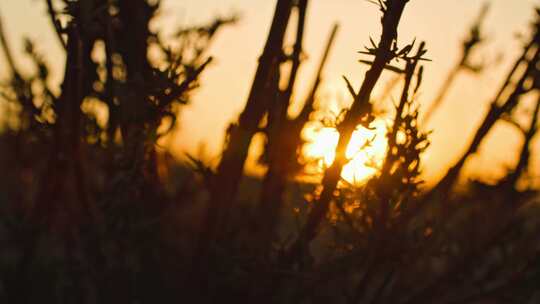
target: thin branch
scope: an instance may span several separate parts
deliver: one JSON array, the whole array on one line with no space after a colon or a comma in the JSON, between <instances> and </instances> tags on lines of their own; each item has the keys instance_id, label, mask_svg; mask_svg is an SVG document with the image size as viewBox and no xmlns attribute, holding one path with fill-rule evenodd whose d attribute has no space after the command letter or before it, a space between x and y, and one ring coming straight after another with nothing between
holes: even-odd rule
<instances>
[{"instance_id":1,"label":"thin branch","mask_svg":"<svg viewBox=\"0 0 540 304\"><path fill-rule=\"evenodd\" d=\"M16 67L15 61L12 54L13 54L9 44L8 44L6 36L4 31L2 19L0 17L0 43L3 49L9 68L11 69L12 75L16 77L20 76L20 75Z\"/></svg>"},{"instance_id":2,"label":"thin branch","mask_svg":"<svg viewBox=\"0 0 540 304\"><path fill-rule=\"evenodd\" d=\"M339 28L339 24L335 23L333 27L327 42L323 55L320 60L315 79L309 94L299 115L295 118L295 123L304 125L309 119L309 116L314 110L315 97L318 91L318 89L322 80L322 73L325 67L328 58L336 37Z\"/></svg>"},{"instance_id":3,"label":"thin branch","mask_svg":"<svg viewBox=\"0 0 540 304\"><path fill-rule=\"evenodd\" d=\"M212 62L213 58L209 56L206 61L199 66L196 70L190 73L189 77L184 80L180 85L176 87L169 93L159 97L160 105L165 106L169 104L178 98L184 93L188 90L188 89L199 76L208 65Z\"/></svg>"},{"instance_id":4,"label":"thin branch","mask_svg":"<svg viewBox=\"0 0 540 304\"><path fill-rule=\"evenodd\" d=\"M530 124L528 129L524 131L524 141L520 153L518 162L514 170L507 176L503 182L508 184L511 189L515 189L518 181L523 174L527 169L529 165L531 153L531 145L535 136L536 136L538 129L538 118L540 114L540 96L537 101L534 109L532 115Z\"/></svg>"},{"instance_id":5,"label":"thin branch","mask_svg":"<svg viewBox=\"0 0 540 304\"><path fill-rule=\"evenodd\" d=\"M435 112L441 105L448 93L452 85L460 72L464 70L471 70L477 72L481 72L481 65L474 69L474 65L469 62L474 50L483 40L481 34L481 26L489 8L487 1L482 8L479 15L470 30L470 36L463 42L461 56L456 65L452 68L442 84L436 97L425 113L423 119L423 123L427 124Z\"/></svg>"},{"instance_id":6,"label":"thin branch","mask_svg":"<svg viewBox=\"0 0 540 304\"><path fill-rule=\"evenodd\" d=\"M525 48L524 52L513 67L501 89L494 99L489 110L481 124L478 128L466 151L447 173L425 197L425 201L429 201L436 196L446 196L453 187L456 182L467 159L478 150L485 137L502 115L509 113L518 105L521 97L528 90L525 88L526 80L530 78L531 74L535 69L540 56L540 48L538 44L540 37L540 27L536 27L534 35L530 42ZM527 62L525 70L515 85L513 91L505 100L501 106L499 101L510 84L518 67L522 66L524 61ZM530 56L531 50L535 52ZM531 59L526 59L529 55Z\"/></svg>"},{"instance_id":7,"label":"thin branch","mask_svg":"<svg viewBox=\"0 0 540 304\"><path fill-rule=\"evenodd\" d=\"M46 2L48 10L48 14L55 30L55 32L60 43L65 50L67 50L67 46L62 36L63 29L59 19L56 18L56 13L53 6L52 0L46 0Z\"/></svg>"}]
</instances>

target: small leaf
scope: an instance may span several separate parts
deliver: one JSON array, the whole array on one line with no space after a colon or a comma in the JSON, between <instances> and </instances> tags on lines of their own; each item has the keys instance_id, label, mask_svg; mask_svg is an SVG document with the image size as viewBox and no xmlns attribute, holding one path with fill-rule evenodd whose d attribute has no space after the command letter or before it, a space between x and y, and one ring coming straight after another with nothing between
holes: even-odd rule
<instances>
[{"instance_id":1,"label":"small leaf","mask_svg":"<svg viewBox=\"0 0 540 304\"><path fill-rule=\"evenodd\" d=\"M358 98L357 97L357 95L355 91L350 82L346 76L342 76L344 80L345 81L350 94L351 94L354 99Z\"/></svg>"}]
</instances>

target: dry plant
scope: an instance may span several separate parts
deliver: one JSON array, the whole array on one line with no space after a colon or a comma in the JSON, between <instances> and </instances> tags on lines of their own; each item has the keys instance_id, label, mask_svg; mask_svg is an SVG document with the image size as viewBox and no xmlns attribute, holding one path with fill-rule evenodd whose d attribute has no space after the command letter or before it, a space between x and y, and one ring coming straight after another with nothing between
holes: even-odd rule
<instances>
[{"instance_id":1,"label":"dry plant","mask_svg":"<svg viewBox=\"0 0 540 304\"><path fill-rule=\"evenodd\" d=\"M476 64L471 62L471 57L480 45L484 42L485 38L482 32L482 24L489 9L487 1L482 8L479 15L469 31L469 36L463 41L461 55L457 63L449 72L439 90L434 100L423 116L423 123L427 124L448 93L457 76L463 71L468 71L476 74L480 74L484 68L485 63Z\"/></svg>"},{"instance_id":2,"label":"dry plant","mask_svg":"<svg viewBox=\"0 0 540 304\"><path fill-rule=\"evenodd\" d=\"M237 122L231 123L217 169L191 156L192 169L175 161L158 143L174 128L179 109L188 103L213 59L207 53L214 37L237 17L218 18L205 25L178 28L170 38L150 30L149 24L159 15L160 1L140 0L46 0L48 15L66 55L64 75L60 88L53 84L43 50L28 40L24 55L34 67L29 71L20 69L20 54L14 54L8 25L0 23L0 44L7 61L7 80L1 85L0 98L7 110L1 135L0 165L4 169L0 184L0 303L217 303L537 303L540 296L540 210L535 189L521 187L529 170L538 128L540 102L536 100L526 125L517 119L522 97L539 89L540 22L533 24L533 35L507 77L468 148L439 184L425 192L422 186L422 155L429 147L428 134L419 127L418 93L425 76L426 44L413 42L398 48L398 27L408 0L373 0L382 13L382 36L359 53L371 57L360 61L369 67L358 90L344 77L354 103L331 121L339 133L335 159L315 185L293 179L304 169L299 158L303 142L301 132L313 116L327 61L336 37L337 24L331 31L309 91L296 118L289 115L302 70L305 31L309 0L276 0L275 12L246 104ZM377 114L371 96L384 72L398 74L392 85L402 90L393 110L384 137L387 147L378 171L362 184L353 184L342 178L342 168L349 162L346 151L356 129L371 129ZM473 181L460 193L455 187L464 163L475 153L493 126L500 121L510 122L524 136L516 164L496 185ZM249 147L255 134L264 134L266 141L262 163L268 168L263 178L251 178L242 174ZM470 66L469 55L480 38L476 25L454 72ZM294 45L289 53L285 34L295 13ZM241 200L240 195L251 194L249 203Z\"/></svg>"}]
</instances>

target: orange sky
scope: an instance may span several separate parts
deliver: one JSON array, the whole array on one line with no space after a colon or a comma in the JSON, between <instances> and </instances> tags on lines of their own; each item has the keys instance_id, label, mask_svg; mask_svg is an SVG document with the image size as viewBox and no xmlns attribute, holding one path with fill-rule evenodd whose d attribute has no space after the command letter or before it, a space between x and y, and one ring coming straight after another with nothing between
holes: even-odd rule
<instances>
[{"instance_id":1,"label":"orange sky","mask_svg":"<svg viewBox=\"0 0 540 304\"><path fill-rule=\"evenodd\" d=\"M175 25L203 22L216 14L241 13L242 19L239 24L220 33L211 50L216 59L214 64L205 72L201 88L194 97L191 105L183 108L178 136L174 142L175 151L197 152L198 143L206 143L209 155L217 157L222 144L224 130L227 124L237 117L245 102L256 66L257 58L262 49L276 1L266 0L186 0L182 1L164 0L161 20L155 24L156 28L168 29ZM428 127L434 131L431 137L432 145L425 158L426 175L430 178L442 172L459 155L478 124L517 53L520 43L515 33L528 33L527 27L533 16L534 0L491 0L492 6L484 26L489 40L477 54L488 62L488 70L479 77L463 73ZM309 84L332 22L339 22L341 27L325 73L325 80L321 94L326 101L346 92L340 76L345 75L358 87L366 68L356 62L360 57L356 52L369 42L369 35L377 39L380 31L379 12L375 6L363 0L312 0L308 12L305 46L309 59L302 67L297 95L301 97ZM419 103L428 105L448 70L457 60L460 43L484 0L411 0L403 17L399 32L399 41L406 43L416 37L427 42L428 56L433 62L427 63ZM1 0L0 13L16 50L22 49L21 37L28 36L34 39L49 61L60 71L64 59L45 14L44 1L28 0ZM522 139L509 127L499 123L482 148L480 156L473 159L470 168L491 175L499 175L515 162L516 150ZM492 63L499 53L505 56L501 63ZM540 169L540 161L537 157L532 165ZM0 58L0 77L5 72ZM536 139L536 151L540 151L540 140Z\"/></svg>"}]
</instances>

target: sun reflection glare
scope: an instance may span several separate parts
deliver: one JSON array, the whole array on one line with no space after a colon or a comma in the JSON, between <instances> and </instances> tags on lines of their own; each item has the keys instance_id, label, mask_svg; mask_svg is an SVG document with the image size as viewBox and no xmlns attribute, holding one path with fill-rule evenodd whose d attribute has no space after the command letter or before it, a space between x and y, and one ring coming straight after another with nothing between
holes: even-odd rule
<instances>
[{"instance_id":1,"label":"sun reflection glare","mask_svg":"<svg viewBox=\"0 0 540 304\"><path fill-rule=\"evenodd\" d=\"M382 165L387 147L386 135L387 127L385 121L381 119L377 119L371 125L372 131L362 127L358 127L354 133L346 151L346 156L349 160L342 170L342 177L347 181L351 183L358 184L363 182L374 175ZM331 165L335 157L335 149L339 138L339 134L335 128L326 127L322 128L308 127L305 131L304 135L307 142L303 150L304 155L307 159L316 160L319 172Z\"/></svg>"}]
</instances>

